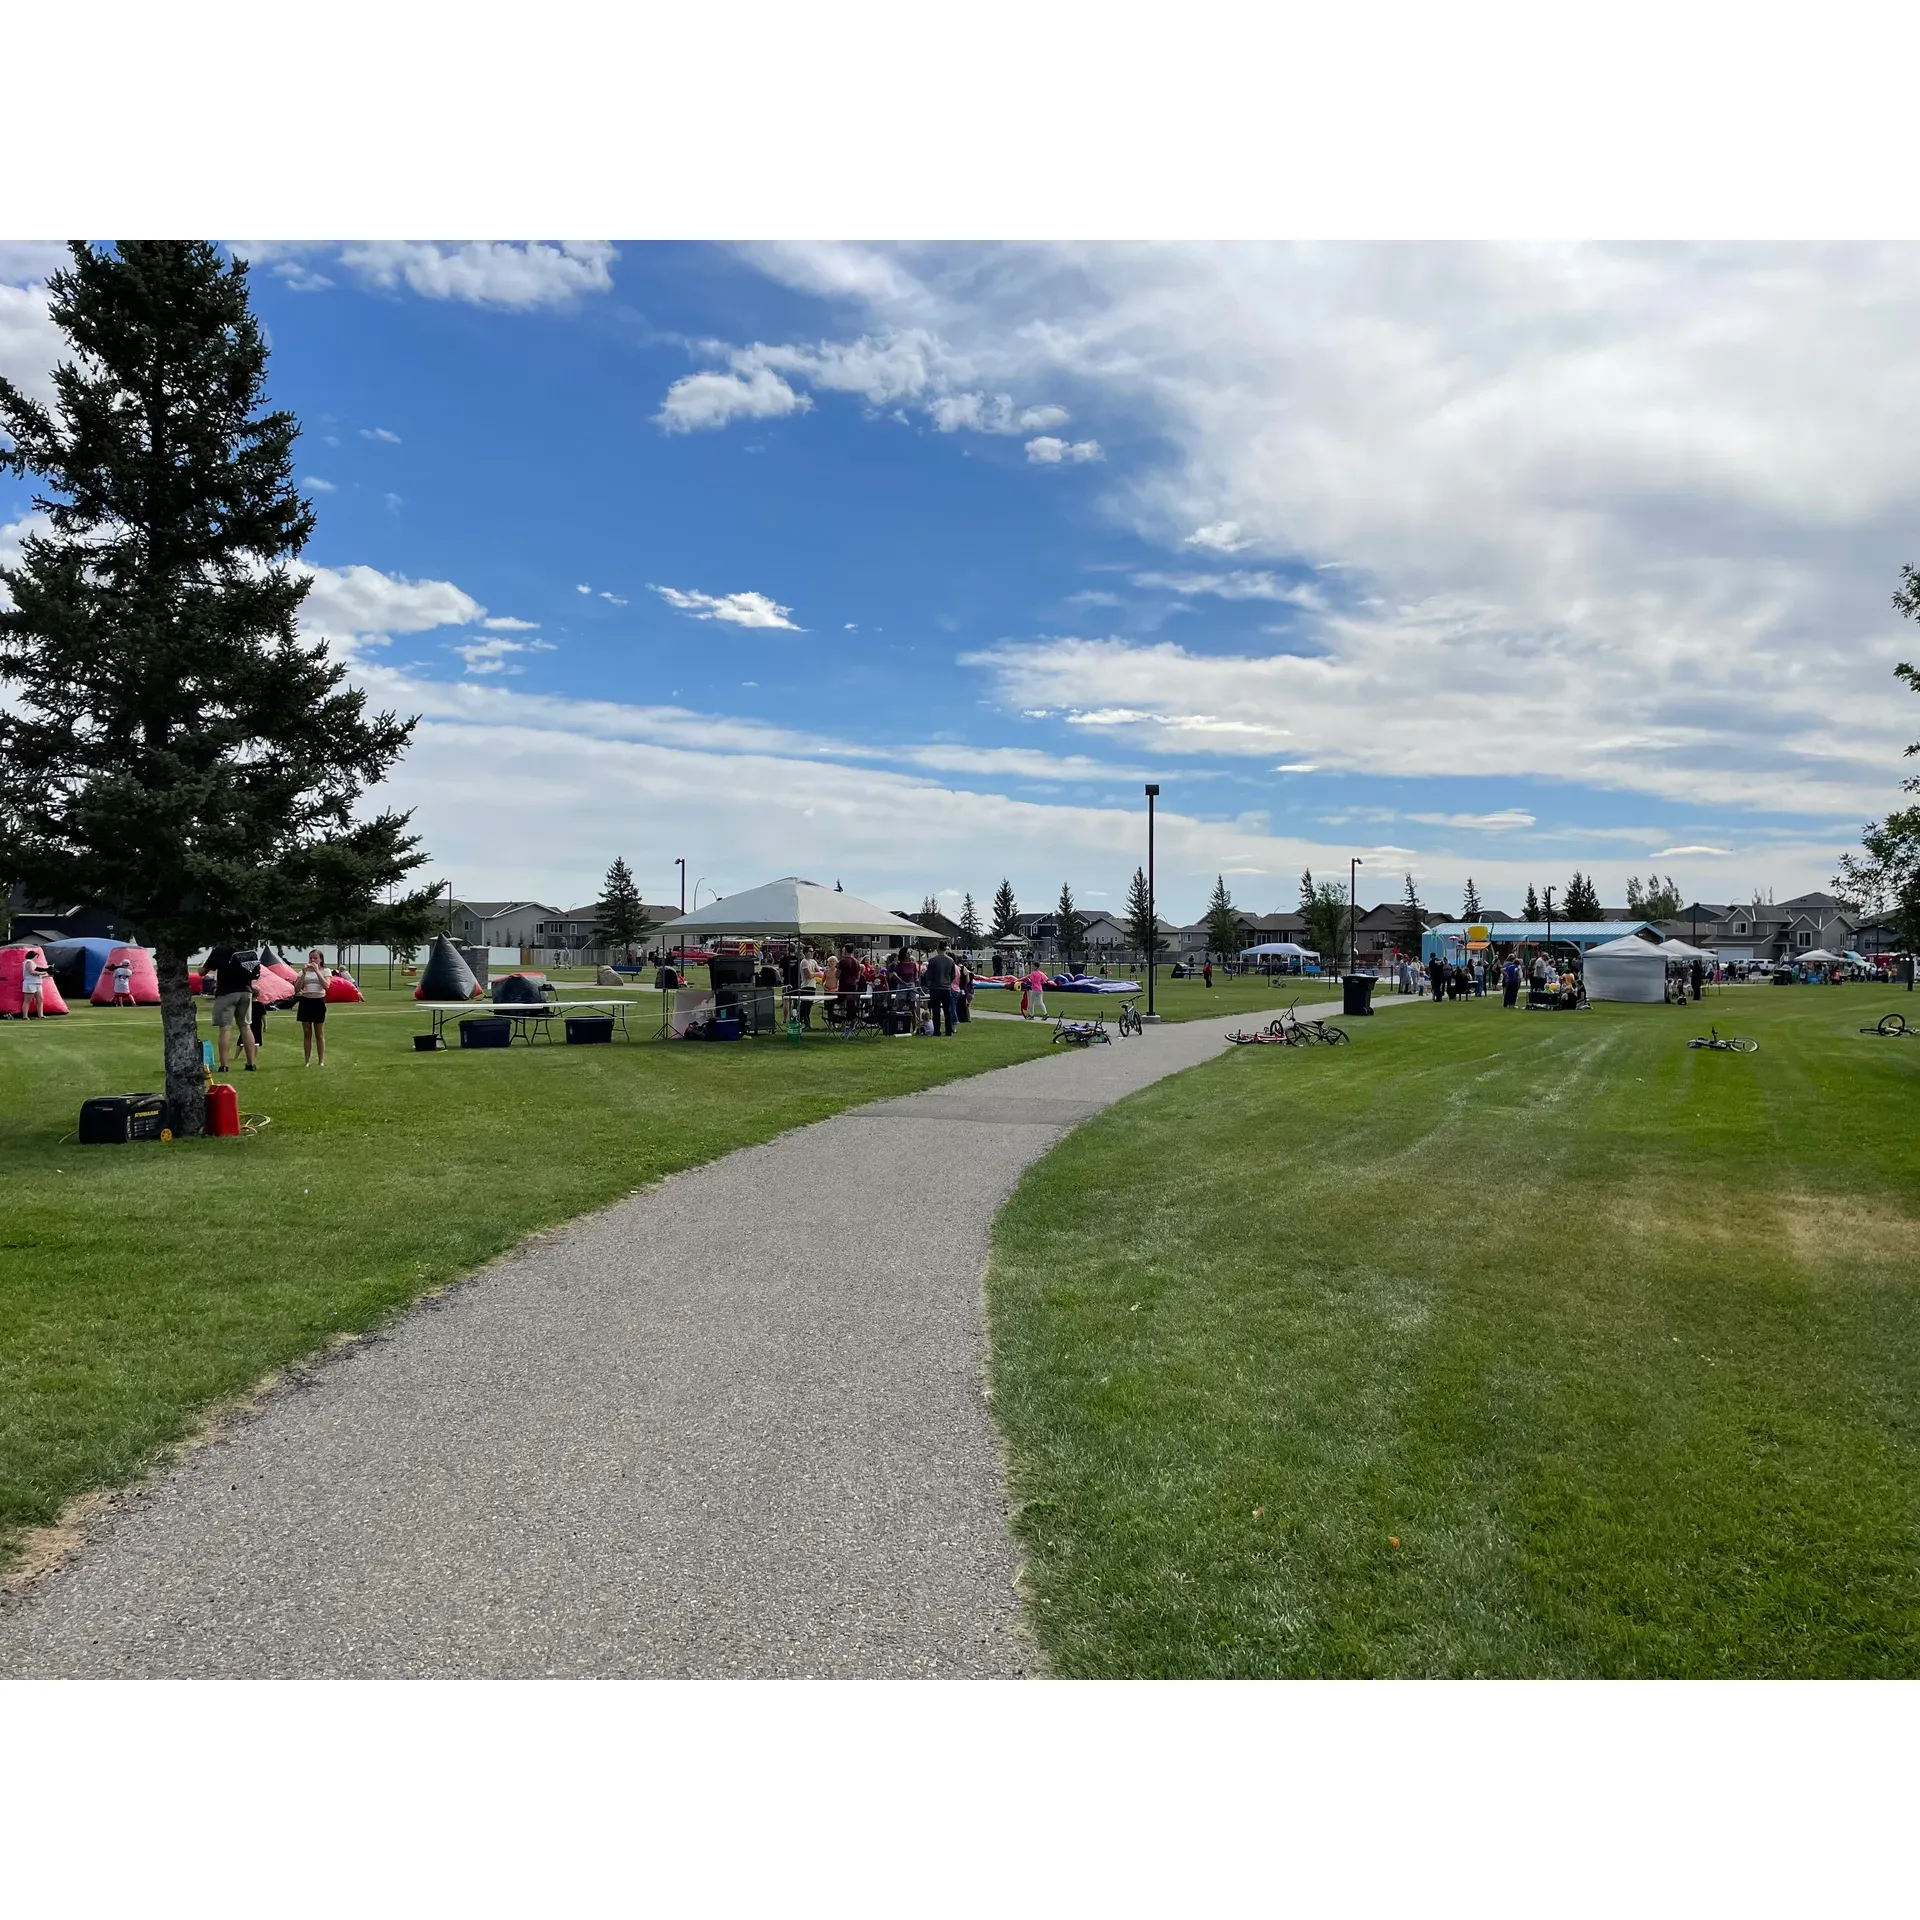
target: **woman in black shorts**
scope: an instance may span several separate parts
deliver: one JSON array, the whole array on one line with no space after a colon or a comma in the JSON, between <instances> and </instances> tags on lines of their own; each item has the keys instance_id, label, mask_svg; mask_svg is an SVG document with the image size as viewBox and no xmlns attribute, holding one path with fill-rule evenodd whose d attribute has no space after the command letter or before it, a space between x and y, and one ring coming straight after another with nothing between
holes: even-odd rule
<instances>
[{"instance_id":1,"label":"woman in black shorts","mask_svg":"<svg viewBox=\"0 0 1920 1920\"><path fill-rule=\"evenodd\" d=\"M323 967L321 949L312 949L295 982L295 1002L303 1046L303 1065L325 1064L325 1042L324 1025L327 1009L327 974Z\"/></svg>"}]
</instances>

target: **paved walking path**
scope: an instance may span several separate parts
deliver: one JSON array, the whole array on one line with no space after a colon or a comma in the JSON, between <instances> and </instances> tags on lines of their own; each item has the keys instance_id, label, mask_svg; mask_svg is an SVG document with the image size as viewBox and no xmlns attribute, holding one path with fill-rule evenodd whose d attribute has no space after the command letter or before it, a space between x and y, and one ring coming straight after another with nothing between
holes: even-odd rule
<instances>
[{"instance_id":1,"label":"paved walking path","mask_svg":"<svg viewBox=\"0 0 1920 1920\"><path fill-rule=\"evenodd\" d=\"M74 1563L41 1581L0 1618L0 1674L101 1676L1020 1675L1034 1666L1017 1599L996 1434L985 1398L981 1285L992 1218L1023 1170L1070 1126L1138 1087L1213 1056L1242 1016L1151 1028L1142 1038L1029 1062L844 1114L681 1175L528 1245L272 1398L262 1412L111 1512Z\"/></svg>"}]
</instances>

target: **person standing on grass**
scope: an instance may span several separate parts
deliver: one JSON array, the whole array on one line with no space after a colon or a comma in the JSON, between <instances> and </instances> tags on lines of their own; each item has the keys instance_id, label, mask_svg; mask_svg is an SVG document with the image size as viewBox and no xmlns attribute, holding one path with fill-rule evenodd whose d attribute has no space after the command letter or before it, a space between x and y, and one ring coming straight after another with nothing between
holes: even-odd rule
<instances>
[{"instance_id":1,"label":"person standing on grass","mask_svg":"<svg viewBox=\"0 0 1920 1920\"><path fill-rule=\"evenodd\" d=\"M327 1010L327 976L322 964L322 951L317 948L309 951L306 965L300 970L295 983L296 1010L303 1043L303 1066L316 1064L324 1067L326 1054L324 1027Z\"/></svg>"},{"instance_id":2,"label":"person standing on grass","mask_svg":"<svg viewBox=\"0 0 1920 1920\"><path fill-rule=\"evenodd\" d=\"M1203 982L1206 989L1211 990L1213 985L1213 968L1210 958L1204 962L1202 972Z\"/></svg>"},{"instance_id":3,"label":"person standing on grass","mask_svg":"<svg viewBox=\"0 0 1920 1920\"><path fill-rule=\"evenodd\" d=\"M962 959L956 967L956 1002L958 1018L963 1023L969 1023L975 982L975 977L970 965Z\"/></svg>"},{"instance_id":4,"label":"person standing on grass","mask_svg":"<svg viewBox=\"0 0 1920 1920\"><path fill-rule=\"evenodd\" d=\"M1520 970L1517 962L1510 954L1502 969L1502 987L1503 1007L1511 1009L1517 1005L1520 981Z\"/></svg>"},{"instance_id":5,"label":"person standing on grass","mask_svg":"<svg viewBox=\"0 0 1920 1920\"><path fill-rule=\"evenodd\" d=\"M230 945L221 944L208 953L204 971L213 978L213 1012L217 1051L217 1071L223 1074L230 1072L230 1042L236 1028L247 1071L255 1070L257 1045L249 1017L253 980L258 971L258 963L237 953Z\"/></svg>"},{"instance_id":6,"label":"person standing on grass","mask_svg":"<svg viewBox=\"0 0 1920 1920\"><path fill-rule=\"evenodd\" d=\"M801 995L799 1016L803 1028L811 1028L811 1012L813 997L819 993L821 986L821 968L811 948L802 950L799 966L799 978Z\"/></svg>"},{"instance_id":7,"label":"person standing on grass","mask_svg":"<svg viewBox=\"0 0 1920 1920\"><path fill-rule=\"evenodd\" d=\"M956 973L955 964L942 942L936 949L924 968L924 985L928 996L934 1036L954 1037L957 1013L955 986Z\"/></svg>"},{"instance_id":8,"label":"person standing on grass","mask_svg":"<svg viewBox=\"0 0 1920 1920\"><path fill-rule=\"evenodd\" d=\"M122 960L112 966L113 1005L131 1007L135 1004L131 989L132 966L130 961Z\"/></svg>"},{"instance_id":9,"label":"person standing on grass","mask_svg":"<svg viewBox=\"0 0 1920 1920\"><path fill-rule=\"evenodd\" d=\"M44 972L34 952L30 949L22 955L22 1018L44 1018L43 988Z\"/></svg>"}]
</instances>

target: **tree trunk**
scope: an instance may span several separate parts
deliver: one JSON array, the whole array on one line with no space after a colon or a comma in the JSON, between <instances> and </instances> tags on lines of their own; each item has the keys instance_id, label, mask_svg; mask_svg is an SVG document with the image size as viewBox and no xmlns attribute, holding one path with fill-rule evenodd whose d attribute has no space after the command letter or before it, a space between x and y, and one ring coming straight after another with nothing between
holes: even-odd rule
<instances>
[{"instance_id":1,"label":"tree trunk","mask_svg":"<svg viewBox=\"0 0 1920 1920\"><path fill-rule=\"evenodd\" d=\"M205 1129L205 1075L197 1026L196 1005L188 985L187 953L163 945L156 950L156 968L161 999L161 1014L169 1122L177 1138L201 1136Z\"/></svg>"}]
</instances>

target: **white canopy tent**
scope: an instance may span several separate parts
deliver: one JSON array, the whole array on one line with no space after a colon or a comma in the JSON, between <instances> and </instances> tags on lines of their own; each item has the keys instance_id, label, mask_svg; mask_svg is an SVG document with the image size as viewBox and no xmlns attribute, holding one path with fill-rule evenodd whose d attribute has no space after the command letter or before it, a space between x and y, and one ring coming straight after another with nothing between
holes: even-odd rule
<instances>
[{"instance_id":1,"label":"white canopy tent","mask_svg":"<svg viewBox=\"0 0 1920 1920\"><path fill-rule=\"evenodd\" d=\"M924 926L860 898L793 876L788 876L713 902L656 928L654 936L668 946L702 936L847 938L863 942L935 939Z\"/></svg>"},{"instance_id":2,"label":"white canopy tent","mask_svg":"<svg viewBox=\"0 0 1920 1920\"><path fill-rule=\"evenodd\" d=\"M1696 959L1711 964L1718 960L1714 953L1700 949L1678 938L1662 942L1658 950L1669 960L1690 962Z\"/></svg>"},{"instance_id":3,"label":"white canopy tent","mask_svg":"<svg viewBox=\"0 0 1920 1920\"><path fill-rule=\"evenodd\" d=\"M1662 1003L1666 996L1666 966L1669 954L1660 946L1631 935L1590 948L1582 958L1583 977L1589 1001Z\"/></svg>"},{"instance_id":4,"label":"white canopy tent","mask_svg":"<svg viewBox=\"0 0 1920 1920\"><path fill-rule=\"evenodd\" d=\"M1814 949L1809 951L1796 953L1791 956L1792 964L1796 966L1813 964L1818 965L1834 965L1842 963L1842 956L1825 949Z\"/></svg>"}]
</instances>

